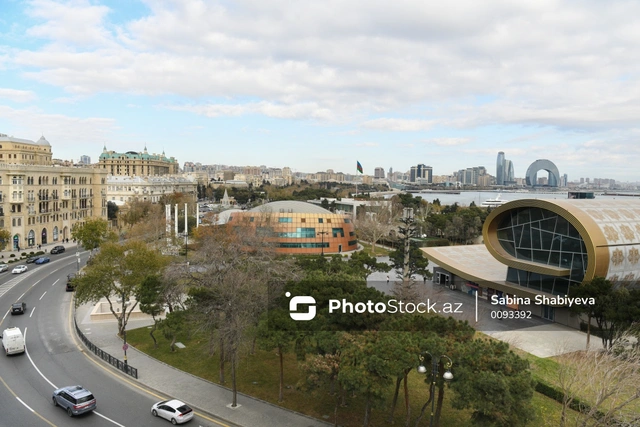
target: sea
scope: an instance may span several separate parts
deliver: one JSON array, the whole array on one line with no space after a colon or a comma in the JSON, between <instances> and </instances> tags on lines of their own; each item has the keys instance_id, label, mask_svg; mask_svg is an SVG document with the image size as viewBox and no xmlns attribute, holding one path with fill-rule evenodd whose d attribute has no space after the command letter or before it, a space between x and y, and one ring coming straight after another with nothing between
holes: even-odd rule
<instances>
[{"instance_id":1,"label":"sea","mask_svg":"<svg viewBox=\"0 0 640 427\"><path fill-rule=\"evenodd\" d=\"M500 194L500 200L509 201L525 199L568 199L568 192L564 191L553 192L521 191L508 192L490 191L465 191L461 190L459 193L455 194L444 192L432 191L428 191L417 193L412 193L414 197L420 196L429 203L433 203L435 199L439 200L441 205L451 205L457 202L459 206L469 206L473 201L477 207L486 200L495 198ZM631 198L635 199L637 197L614 195L607 195L599 193L595 193L595 198L598 199L612 200L618 198L630 199ZM640 194L635 195L640 197Z\"/></svg>"}]
</instances>

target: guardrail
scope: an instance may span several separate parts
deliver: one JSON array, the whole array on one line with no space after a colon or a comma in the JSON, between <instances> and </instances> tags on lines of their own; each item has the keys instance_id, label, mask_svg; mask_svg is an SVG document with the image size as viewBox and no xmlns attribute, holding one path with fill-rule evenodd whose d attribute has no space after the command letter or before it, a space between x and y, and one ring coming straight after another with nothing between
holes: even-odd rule
<instances>
[{"instance_id":1,"label":"guardrail","mask_svg":"<svg viewBox=\"0 0 640 427\"><path fill-rule=\"evenodd\" d=\"M74 315L74 322L77 333L86 347L99 357L110 364L115 367L119 370L137 379L138 377L138 370L130 365L125 363L101 349L94 344L84 335L80 329Z\"/></svg>"}]
</instances>

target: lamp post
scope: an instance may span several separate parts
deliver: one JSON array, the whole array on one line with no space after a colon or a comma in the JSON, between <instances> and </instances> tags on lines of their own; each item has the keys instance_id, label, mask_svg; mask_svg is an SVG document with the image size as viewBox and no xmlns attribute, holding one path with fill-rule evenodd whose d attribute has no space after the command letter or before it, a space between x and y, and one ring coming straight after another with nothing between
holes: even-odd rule
<instances>
[{"instance_id":1,"label":"lamp post","mask_svg":"<svg viewBox=\"0 0 640 427\"><path fill-rule=\"evenodd\" d=\"M326 231L321 231L316 233L316 234L321 236L322 243L321 244L321 256L324 256L324 236L328 234L328 232Z\"/></svg>"},{"instance_id":2,"label":"lamp post","mask_svg":"<svg viewBox=\"0 0 640 427\"><path fill-rule=\"evenodd\" d=\"M445 363L446 372L442 375L444 380L449 381L453 379L453 374L449 371L453 363L449 357L445 355L435 357L431 353L424 351L420 356L421 363L416 370L420 373L426 373L427 369L424 365L424 354L431 356L432 366L432 379L430 389L432 404L429 427L433 427L433 423L435 407L435 397L436 381L439 370L439 363L442 358L446 358L449 363Z\"/></svg>"}]
</instances>

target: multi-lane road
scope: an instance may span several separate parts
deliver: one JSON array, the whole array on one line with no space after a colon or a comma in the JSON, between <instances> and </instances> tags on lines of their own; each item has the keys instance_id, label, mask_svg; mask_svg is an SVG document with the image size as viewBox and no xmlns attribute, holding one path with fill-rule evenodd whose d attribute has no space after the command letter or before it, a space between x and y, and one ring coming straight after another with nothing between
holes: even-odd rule
<instances>
[{"instance_id":1,"label":"multi-lane road","mask_svg":"<svg viewBox=\"0 0 640 427\"><path fill-rule=\"evenodd\" d=\"M171 425L167 421L151 416L150 409L152 404L165 397L139 386L133 381L126 380L90 355L72 332L72 293L65 291L66 275L77 270L75 250L52 256L50 263L41 265L29 264L29 270L21 274L11 274L12 264L8 272L0 273L0 315L4 316L0 324L0 332L8 327L19 327L25 336L26 353L9 356L0 353L0 426L12 427L65 426L77 425L109 427L120 426L134 427ZM92 391L97 400L97 411L71 418L61 409L52 405L52 393L55 388L79 384ZM26 301L27 309L24 315L11 315L9 311L12 303L18 301ZM214 426L215 422L197 416L188 424L192 426ZM86 260L87 252L81 254L81 259Z\"/></svg>"}]
</instances>

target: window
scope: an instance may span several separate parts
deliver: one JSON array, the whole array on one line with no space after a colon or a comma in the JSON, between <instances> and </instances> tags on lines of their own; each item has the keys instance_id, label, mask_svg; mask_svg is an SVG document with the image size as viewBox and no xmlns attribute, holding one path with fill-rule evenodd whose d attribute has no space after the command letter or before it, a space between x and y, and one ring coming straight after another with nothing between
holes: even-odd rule
<instances>
[{"instance_id":1,"label":"window","mask_svg":"<svg viewBox=\"0 0 640 427\"><path fill-rule=\"evenodd\" d=\"M337 237L344 237L344 232L343 228L332 228L332 234L334 238Z\"/></svg>"},{"instance_id":2,"label":"window","mask_svg":"<svg viewBox=\"0 0 640 427\"><path fill-rule=\"evenodd\" d=\"M282 217L278 219L279 224L280 223L292 223L293 218L291 217Z\"/></svg>"},{"instance_id":3,"label":"window","mask_svg":"<svg viewBox=\"0 0 640 427\"><path fill-rule=\"evenodd\" d=\"M323 223L323 218L318 218L318 223Z\"/></svg>"}]
</instances>

